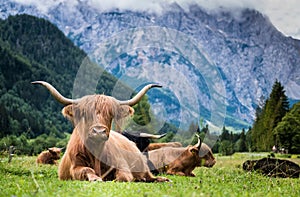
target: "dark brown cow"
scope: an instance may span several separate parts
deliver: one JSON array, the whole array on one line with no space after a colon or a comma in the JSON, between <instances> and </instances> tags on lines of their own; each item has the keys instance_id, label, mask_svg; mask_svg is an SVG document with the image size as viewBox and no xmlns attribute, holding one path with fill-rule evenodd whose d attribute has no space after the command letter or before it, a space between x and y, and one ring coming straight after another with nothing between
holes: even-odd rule
<instances>
[{"instance_id":1,"label":"dark brown cow","mask_svg":"<svg viewBox=\"0 0 300 197\"><path fill-rule=\"evenodd\" d=\"M60 163L58 172L60 180L66 180L70 179L77 180L102 181L100 169L105 168L101 165L100 161L103 150L109 150L109 147L105 148L105 142L109 142L109 144L119 143L117 141L108 141L113 119L118 125L118 121L127 116L132 115L134 111L131 106L135 105L150 88L162 86L154 84L150 84L144 87L136 96L129 100L125 101L120 101L110 96L100 95L91 95L85 96L79 99L69 99L62 96L53 86L46 82L42 81L37 81L32 84L40 84L47 88L54 97L54 98L65 106L62 111L63 115L73 123L74 129L67 146L66 151ZM123 176L120 171L117 175L119 180L133 180L130 178L119 178ZM124 147L130 150L126 153L131 153L132 146ZM168 179L159 179L158 177L157 181L165 181ZM107 153L107 155L115 157L112 153ZM154 181L151 179L146 179L149 177L145 177L146 181ZM116 138L113 137L112 140Z\"/></svg>"},{"instance_id":2,"label":"dark brown cow","mask_svg":"<svg viewBox=\"0 0 300 197\"><path fill-rule=\"evenodd\" d=\"M181 147L165 147L148 152L149 159L153 164L155 168L161 173L173 174L185 176L196 176L192 172L195 168L200 166L211 167L216 163L215 159L210 148L204 143L200 144L200 138L198 142L195 146ZM199 149L200 145L202 147Z\"/></svg>"},{"instance_id":3,"label":"dark brown cow","mask_svg":"<svg viewBox=\"0 0 300 197\"><path fill-rule=\"evenodd\" d=\"M243 169L247 171L251 171L254 170L260 172L264 175L266 175L272 177L293 178L299 178L300 174L300 166L297 164L291 161L282 159L270 158L261 158L263 159L255 160L248 160L243 163Z\"/></svg>"},{"instance_id":4,"label":"dark brown cow","mask_svg":"<svg viewBox=\"0 0 300 197\"><path fill-rule=\"evenodd\" d=\"M146 152L148 151L148 147L152 139L159 139L165 136L166 134L157 135L145 133L135 132L122 131L121 134L126 137L131 141L133 141L141 152Z\"/></svg>"},{"instance_id":5,"label":"dark brown cow","mask_svg":"<svg viewBox=\"0 0 300 197\"><path fill-rule=\"evenodd\" d=\"M56 161L60 159L60 155L62 150L62 148L52 147L53 148L48 148L48 150L46 151L41 152L38 156L36 160L36 163L39 164L57 164Z\"/></svg>"},{"instance_id":6,"label":"dark brown cow","mask_svg":"<svg viewBox=\"0 0 300 197\"><path fill-rule=\"evenodd\" d=\"M157 149L164 147L182 147L182 144L179 142L168 142L164 143L150 143L147 148L148 152L149 151Z\"/></svg>"}]
</instances>

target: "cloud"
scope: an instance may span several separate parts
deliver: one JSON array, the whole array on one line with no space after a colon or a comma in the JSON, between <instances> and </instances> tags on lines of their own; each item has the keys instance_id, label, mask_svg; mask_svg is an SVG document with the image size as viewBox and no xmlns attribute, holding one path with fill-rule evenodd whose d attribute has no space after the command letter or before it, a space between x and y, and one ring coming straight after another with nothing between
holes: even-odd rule
<instances>
[{"instance_id":1,"label":"cloud","mask_svg":"<svg viewBox=\"0 0 300 197\"><path fill-rule=\"evenodd\" d=\"M256 7L257 10L263 13L269 17L271 21L277 29L286 35L296 38L300 39L300 8L299 10L300 5L300 1L296 0L283 1L281 0L268 0L264 2L265 4L263 7L259 6Z\"/></svg>"},{"instance_id":2,"label":"cloud","mask_svg":"<svg viewBox=\"0 0 300 197\"><path fill-rule=\"evenodd\" d=\"M69 7L73 7L77 5L78 3L78 2L73 0L69 1L65 0L31 0L12 0L12 1L25 5L30 5L34 6L40 11L43 13L47 13L49 10L50 9L55 7L59 5L60 4L65 4Z\"/></svg>"},{"instance_id":3,"label":"cloud","mask_svg":"<svg viewBox=\"0 0 300 197\"><path fill-rule=\"evenodd\" d=\"M282 1L284 0L250 0L111 0L107 1L93 0L47 0L43 1L39 0L13 0L13 1L29 5L35 5L41 12L46 13L50 9L60 4L63 4L72 7L77 6L78 1L86 3L95 8L105 11L117 8L121 10L146 11L159 13L163 13L163 11L168 9L168 6L172 3L176 3L186 10L187 10L191 4L197 4L209 11L217 11L221 8L231 10L235 13L237 9L244 8L249 8L257 10L268 17L275 27L285 35L300 39L300 2L297 0Z\"/></svg>"}]
</instances>

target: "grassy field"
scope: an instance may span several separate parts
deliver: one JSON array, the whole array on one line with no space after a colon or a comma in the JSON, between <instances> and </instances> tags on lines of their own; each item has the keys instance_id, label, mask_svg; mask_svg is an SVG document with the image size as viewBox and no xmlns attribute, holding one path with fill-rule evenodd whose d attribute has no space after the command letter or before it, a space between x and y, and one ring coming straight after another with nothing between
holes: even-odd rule
<instances>
[{"instance_id":1,"label":"grassy field","mask_svg":"<svg viewBox=\"0 0 300 197\"><path fill-rule=\"evenodd\" d=\"M7 158L0 158L0 196L73 196L122 196L126 197L137 196L196 196L262 196L266 197L287 196L300 196L300 178L295 179L271 178L263 176L257 173L244 172L241 168L242 163L246 160L260 158L267 154L248 154L238 153L228 157L217 156L217 164L212 168L195 168L196 177L166 176L173 181L169 183L138 183L100 182L74 181L59 181L57 177L57 166L50 166L50 165L36 166L35 161L36 157L14 157L11 163L7 163ZM291 159L300 165L300 159Z\"/></svg>"}]
</instances>

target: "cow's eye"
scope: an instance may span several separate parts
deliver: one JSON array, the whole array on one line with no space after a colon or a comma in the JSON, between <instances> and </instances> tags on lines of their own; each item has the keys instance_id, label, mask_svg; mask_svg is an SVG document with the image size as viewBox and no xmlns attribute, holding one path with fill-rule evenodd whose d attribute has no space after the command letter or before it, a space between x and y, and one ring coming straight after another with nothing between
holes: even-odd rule
<instances>
[{"instance_id":1,"label":"cow's eye","mask_svg":"<svg viewBox=\"0 0 300 197\"><path fill-rule=\"evenodd\" d=\"M191 152L192 154L196 154L197 151L194 149L192 149Z\"/></svg>"}]
</instances>

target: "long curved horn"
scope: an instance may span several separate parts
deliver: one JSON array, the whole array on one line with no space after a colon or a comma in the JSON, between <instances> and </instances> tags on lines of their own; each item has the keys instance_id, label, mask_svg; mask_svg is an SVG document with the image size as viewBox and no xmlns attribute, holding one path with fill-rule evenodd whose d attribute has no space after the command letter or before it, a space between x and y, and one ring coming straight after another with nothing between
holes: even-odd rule
<instances>
[{"instance_id":1,"label":"long curved horn","mask_svg":"<svg viewBox=\"0 0 300 197\"><path fill-rule=\"evenodd\" d=\"M140 133L140 137L146 137L152 139L159 139L165 136L167 133L159 135L150 134L146 133Z\"/></svg>"},{"instance_id":2,"label":"long curved horn","mask_svg":"<svg viewBox=\"0 0 300 197\"><path fill-rule=\"evenodd\" d=\"M42 85L47 88L53 97L60 103L66 106L67 105L78 102L78 100L70 99L63 96L50 84L44 81L35 81L30 83L34 84L38 84Z\"/></svg>"},{"instance_id":3,"label":"long curved horn","mask_svg":"<svg viewBox=\"0 0 300 197\"><path fill-rule=\"evenodd\" d=\"M127 105L132 106L138 103L146 93L148 90L154 87L158 87L161 88L162 86L158 84L150 84L146 85L143 89L139 91L137 95L135 95L132 99L124 101L119 101L120 105Z\"/></svg>"},{"instance_id":4,"label":"long curved horn","mask_svg":"<svg viewBox=\"0 0 300 197\"><path fill-rule=\"evenodd\" d=\"M194 145L195 147L200 148L202 143L200 136L197 134L196 135L198 139L198 141L196 145Z\"/></svg>"}]
</instances>

